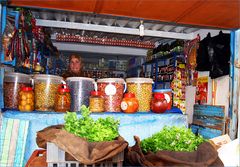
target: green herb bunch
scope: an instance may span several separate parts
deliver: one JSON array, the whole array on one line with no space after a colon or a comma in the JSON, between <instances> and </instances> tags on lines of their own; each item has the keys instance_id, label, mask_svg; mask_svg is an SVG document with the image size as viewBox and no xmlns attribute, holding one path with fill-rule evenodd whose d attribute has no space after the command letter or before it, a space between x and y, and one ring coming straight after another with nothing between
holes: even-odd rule
<instances>
[{"instance_id":1,"label":"green herb bunch","mask_svg":"<svg viewBox=\"0 0 240 167\"><path fill-rule=\"evenodd\" d=\"M118 129L120 122L119 120L116 120L112 117L100 118L95 121L94 119L90 117L90 112L89 108L82 104L81 109L81 113L82 117L78 118L76 113L74 112L67 112L64 117L65 122L64 129L71 133L75 134L75 135L86 139L90 142L111 141L115 139L115 138L119 136Z\"/></svg>"},{"instance_id":2,"label":"green herb bunch","mask_svg":"<svg viewBox=\"0 0 240 167\"><path fill-rule=\"evenodd\" d=\"M141 147L143 151L145 153L149 151L156 152L160 150L177 151L184 151L191 152L197 149L198 146L205 141L207 141L201 136L196 136L190 129L183 127L178 127L172 126L174 127L169 127L165 126L161 131L153 135L149 138L147 138L141 141Z\"/></svg>"}]
</instances>

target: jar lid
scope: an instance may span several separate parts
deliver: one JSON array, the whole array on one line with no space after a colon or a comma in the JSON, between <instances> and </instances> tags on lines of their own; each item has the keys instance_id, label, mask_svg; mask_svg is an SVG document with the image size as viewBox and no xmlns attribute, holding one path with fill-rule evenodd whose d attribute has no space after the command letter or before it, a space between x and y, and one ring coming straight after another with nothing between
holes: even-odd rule
<instances>
[{"instance_id":1,"label":"jar lid","mask_svg":"<svg viewBox=\"0 0 240 167\"><path fill-rule=\"evenodd\" d=\"M30 85L30 80L31 76L26 74L20 73L7 72L5 73L4 74L4 82L12 82L25 83L29 83Z\"/></svg>"},{"instance_id":2,"label":"jar lid","mask_svg":"<svg viewBox=\"0 0 240 167\"><path fill-rule=\"evenodd\" d=\"M66 84L60 84L58 88L58 92L63 93L69 93L70 91L70 90L67 86Z\"/></svg>"},{"instance_id":3,"label":"jar lid","mask_svg":"<svg viewBox=\"0 0 240 167\"><path fill-rule=\"evenodd\" d=\"M5 72L4 76L11 77L24 77L29 78L32 77L26 74L20 73L9 72Z\"/></svg>"},{"instance_id":4,"label":"jar lid","mask_svg":"<svg viewBox=\"0 0 240 167\"><path fill-rule=\"evenodd\" d=\"M128 83L151 83L152 84L153 83L153 79L149 78L143 78L138 77L134 78L127 78L126 81Z\"/></svg>"},{"instance_id":5,"label":"jar lid","mask_svg":"<svg viewBox=\"0 0 240 167\"><path fill-rule=\"evenodd\" d=\"M158 94L154 94L154 98L157 99L165 99L165 97L163 93L156 93Z\"/></svg>"},{"instance_id":6,"label":"jar lid","mask_svg":"<svg viewBox=\"0 0 240 167\"><path fill-rule=\"evenodd\" d=\"M34 74L34 79L50 79L63 80L63 78L59 76L54 75L40 74L36 74L35 76Z\"/></svg>"},{"instance_id":7,"label":"jar lid","mask_svg":"<svg viewBox=\"0 0 240 167\"><path fill-rule=\"evenodd\" d=\"M91 91L91 96L102 96L102 93L99 91Z\"/></svg>"},{"instance_id":8,"label":"jar lid","mask_svg":"<svg viewBox=\"0 0 240 167\"><path fill-rule=\"evenodd\" d=\"M172 92L172 89L154 89L153 92L155 93L159 93Z\"/></svg>"},{"instance_id":9,"label":"jar lid","mask_svg":"<svg viewBox=\"0 0 240 167\"><path fill-rule=\"evenodd\" d=\"M94 79L86 77L69 77L65 80L68 81L80 81L87 80L93 82L94 82Z\"/></svg>"},{"instance_id":10,"label":"jar lid","mask_svg":"<svg viewBox=\"0 0 240 167\"><path fill-rule=\"evenodd\" d=\"M135 94L133 93L132 93L128 92L130 93L125 93L124 96L124 98L135 98Z\"/></svg>"},{"instance_id":11,"label":"jar lid","mask_svg":"<svg viewBox=\"0 0 240 167\"><path fill-rule=\"evenodd\" d=\"M31 87L22 87L21 90L24 91L32 91L34 89Z\"/></svg>"},{"instance_id":12,"label":"jar lid","mask_svg":"<svg viewBox=\"0 0 240 167\"><path fill-rule=\"evenodd\" d=\"M120 78L102 78L104 79L99 79L98 78L97 83L104 82L110 83L114 82L119 83L124 83L124 79Z\"/></svg>"}]
</instances>

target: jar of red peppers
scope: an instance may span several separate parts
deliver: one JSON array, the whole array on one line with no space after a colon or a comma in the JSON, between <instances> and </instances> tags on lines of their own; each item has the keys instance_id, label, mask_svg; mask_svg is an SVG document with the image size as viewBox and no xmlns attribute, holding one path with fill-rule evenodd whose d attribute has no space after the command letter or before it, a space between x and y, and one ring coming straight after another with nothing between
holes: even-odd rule
<instances>
[{"instance_id":1,"label":"jar of red peppers","mask_svg":"<svg viewBox=\"0 0 240 167\"><path fill-rule=\"evenodd\" d=\"M123 96L123 94L126 88L126 85L124 80L120 78L106 78L104 79L98 79L97 82L98 90L103 94L104 98L104 109L105 111L116 112L121 112L121 103Z\"/></svg>"},{"instance_id":2,"label":"jar of red peppers","mask_svg":"<svg viewBox=\"0 0 240 167\"><path fill-rule=\"evenodd\" d=\"M151 102L151 110L155 113L163 113L167 110L168 106L167 99L166 101L165 97L163 93L156 93L155 92L154 97Z\"/></svg>"},{"instance_id":3,"label":"jar of red peppers","mask_svg":"<svg viewBox=\"0 0 240 167\"><path fill-rule=\"evenodd\" d=\"M104 99L100 91L93 91L92 90L91 95L89 99L89 105L90 103L89 107L91 112L103 112L104 110Z\"/></svg>"},{"instance_id":4,"label":"jar of red peppers","mask_svg":"<svg viewBox=\"0 0 240 167\"><path fill-rule=\"evenodd\" d=\"M55 109L53 109L57 112L63 112L70 111L71 100L70 95L70 89L66 86L68 85L62 84L60 86L59 84L58 90L56 95L55 104Z\"/></svg>"},{"instance_id":5,"label":"jar of red peppers","mask_svg":"<svg viewBox=\"0 0 240 167\"><path fill-rule=\"evenodd\" d=\"M136 98L134 93L125 93L124 96L123 101L121 103L121 110L122 108L123 112L128 113L133 113L137 112L139 106L138 101Z\"/></svg>"}]
</instances>

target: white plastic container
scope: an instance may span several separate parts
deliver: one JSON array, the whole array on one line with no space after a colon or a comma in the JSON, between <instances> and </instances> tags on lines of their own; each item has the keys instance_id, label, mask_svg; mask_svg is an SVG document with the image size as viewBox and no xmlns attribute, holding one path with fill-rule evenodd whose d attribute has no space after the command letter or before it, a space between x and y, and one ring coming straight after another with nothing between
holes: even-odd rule
<instances>
[{"instance_id":1,"label":"white plastic container","mask_svg":"<svg viewBox=\"0 0 240 167\"><path fill-rule=\"evenodd\" d=\"M20 91L22 87L30 86L31 78L30 76L25 74L19 73L5 73L4 76L4 83L3 87L4 93L4 107L10 109L18 109L18 107L19 91Z\"/></svg>"},{"instance_id":2,"label":"white plastic container","mask_svg":"<svg viewBox=\"0 0 240 167\"><path fill-rule=\"evenodd\" d=\"M73 112L79 112L82 104L83 105L89 106L89 102L90 92L94 90L94 87L95 83L94 79L85 77L71 77L67 78L66 82L70 90L71 100L71 105L70 110Z\"/></svg>"},{"instance_id":3,"label":"white plastic container","mask_svg":"<svg viewBox=\"0 0 240 167\"><path fill-rule=\"evenodd\" d=\"M126 79L127 87L128 92L134 93L139 103L139 106L138 111L142 112L146 112L150 111L150 105L152 97L152 88L153 80L149 78L128 78Z\"/></svg>"},{"instance_id":4,"label":"white plastic container","mask_svg":"<svg viewBox=\"0 0 240 167\"><path fill-rule=\"evenodd\" d=\"M114 112L121 112L121 102L123 98L123 93L125 92L126 86L124 79L118 78L106 78L102 79L98 79L97 81L98 91L99 91L103 94L104 98L104 107L105 111Z\"/></svg>"},{"instance_id":5,"label":"white plastic container","mask_svg":"<svg viewBox=\"0 0 240 167\"><path fill-rule=\"evenodd\" d=\"M34 85L35 103L35 109L39 111L54 111L54 109L55 99L59 84L60 84L63 82L63 78L58 76L50 75L39 74L34 76Z\"/></svg>"}]
</instances>

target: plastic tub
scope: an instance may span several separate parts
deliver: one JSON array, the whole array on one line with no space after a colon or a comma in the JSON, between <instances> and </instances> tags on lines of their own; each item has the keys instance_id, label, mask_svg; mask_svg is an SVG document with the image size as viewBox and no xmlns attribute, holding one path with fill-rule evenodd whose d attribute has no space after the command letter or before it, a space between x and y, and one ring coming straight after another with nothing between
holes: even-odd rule
<instances>
[{"instance_id":1,"label":"plastic tub","mask_svg":"<svg viewBox=\"0 0 240 167\"><path fill-rule=\"evenodd\" d=\"M125 90L126 86L125 87L125 82L123 79L119 78L106 78L104 79L98 79L97 82L98 90L103 93L104 99L104 107L105 111L114 112L121 112L121 102L123 98L123 94Z\"/></svg>"},{"instance_id":2,"label":"plastic tub","mask_svg":"<svg viewBox=\"0 0 240 167\"><path fill-rule=\"evenodd\" d=\"M167 110L170 110L172 107L172 89L156 89L152 92L155 94L156 93L163 93L165 97L166 101L167 99L168 106Z\"/></svg>"},{"instance_id":3,"label":"plastic tub","mask_svg":"<svg viewBox=\"0 0 240 167\"><path fill-rule=\"evenodd\" d=\"M138 111L142 112L146 112L150 111L150 107L152 96L152 88L153 80L149 78L128 78L126 79L128 92L134 93L139 103L139 106Z\"/></svg>"},{"instance_id":4,"label":"plastic tub","mask_svg":"<svg viewBox=\"0 0 240 167\"><path fill-rule=\"evenodd\" d=\"M5 73L4 78L4 83L3 87L4 91L4 107L8 109L18 109L18 105L19 93L22 87L25 87L30 86L31 78L29 75L18 73Z\"/></svg>"},{"instance_id":5,"label":"plastic tub","mask_svg":"<svg viewBox=\"0 0 240 167\"><path fill-rule=\"evenodd\" d=\"M67 78L66 82L70 90L71 102L71 104L70 111L75 112L76 112L80 111L81 105L84 105L89 106L89 99L91 91L95 90L94 89L94 79L85 77L70 77L68 78Z\"/></svg>"},{"instance_id":6,"label":"plastic tub","mask_svg":"<svg viewBox=\"0 0 240 167\"><path fill-rule=\"evenodd\" d=\"M34 76L34 84L35 102L35 110L42 111L54 111L54 107L56 95L58 89L59 83L60 85L63 80L63 78L58 76L50 75L39 74Z\"/></svg>"}]
</instances>

